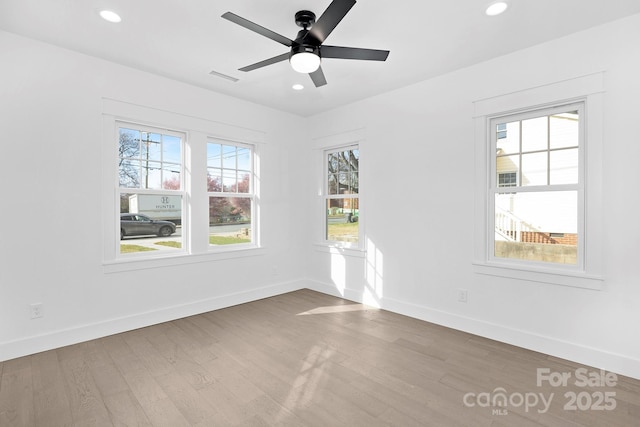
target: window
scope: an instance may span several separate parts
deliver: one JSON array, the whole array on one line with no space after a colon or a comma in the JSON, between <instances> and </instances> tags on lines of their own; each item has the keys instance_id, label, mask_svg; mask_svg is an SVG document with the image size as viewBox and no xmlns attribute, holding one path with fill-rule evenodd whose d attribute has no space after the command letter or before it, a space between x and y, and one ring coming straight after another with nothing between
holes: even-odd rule
<instances>
[{"instance_id":1,"label":"window","mask_svg":"<svg viewBox=\"0 0 640 427\"><path fill-rule=\"evenodd\" d=\"M120 219L120 254L145 253L162 253L183 249L183 240L182 236L184 188L183 179L183 152L184 134L124 123L118 123L118 173L119 179L118 192Z\"/></svg>"},{"instance_id":2,"label":"window","mask_svg":"<svg viewBox=\"0 0 640 427\"><path fill-rule=\"evenodd\" d=\"M501 123L497 124L497 139L503 139L507 137L507 131L506 124L504 123Z\"/></svg>"},{"instance_id":3,"label":"window","mask_svg":"<svg viewBox=\"0 0 640 427\"><path fill-rule=\"evenodd\" d=\"M474 271L479 274L522 280L528 283L544 283L598 290L603 288L603 204L602 189L603 129L605 78L604 72L587 75L489 97L474 102L474 120L476 149L474 231Z\"/></svg>"},{"instance_id":4,"label":"window","mask_svg":"<svg viewBox=\"0 0 640 427\"><path fill-rule=\"evenodd\" d=\"M108 273L265 255L265 250L260 247L259 148L267 144L266 131L234 126L189 115L111 99L103 99L103 133L102 202L107 214L103 216L103 268Z\"/></svg>"},{"instance_id":5,"label":"window","mask_svg":"<svg viewBox=\"0 0 640 427\"><path fill-rule=\"evenodd\" d=\"M583 135L581 119L584 106L580 103L494 118L490 123L494 157L490 196L493 214L490 218L492 232L492 258L577 266L582 266L580 244L583 238L582 227L584 210L582 204L583 197L580 160Z\"/></svg>"},{"instance_id":6,"label":"window","mask_svg":"<svg viewBox=\"0 0 640 427\"><path fill-rule=\"evenodd\" d=\"M219 141L212 141L207 143L207 188L209 199L209 244L214 246L253 243L253 236L254 189L253 178L253 150L251 146Z\"/></svg>"},{"instance_id":7,"label":"window","mask_svg":"<svg viewBox=\"0 0 640 427\"><path fill-rule=\"evenodd\" d=\"M501 187L513 187L517 186L517 172L498 172L498 186Z\"/></svg>"},{"instance_id":8,"label":"window","mask_svg":"<svg viewBox=\"0 0 640 427\"><path fill-rule=\"evenodd\" d=\"M325 240L333 242L340 242L346 246L359 246L359 220L360 216L359 201L359 150L357 145L325 151L325 207L326 211L325 218Z\"/></svg>"}]
</instances>

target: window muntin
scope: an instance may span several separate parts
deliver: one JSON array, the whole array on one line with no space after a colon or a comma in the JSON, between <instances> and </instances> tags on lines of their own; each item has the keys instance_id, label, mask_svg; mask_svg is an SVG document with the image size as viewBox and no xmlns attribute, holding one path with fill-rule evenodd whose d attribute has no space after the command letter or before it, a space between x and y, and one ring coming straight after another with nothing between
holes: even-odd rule
<instances>
[{"instance_id":1,"label":"window muntin","mask_svg":"<svg viewBox=\"0 0 640 427\"><path fill-rule=\"evenodd\" d=\"M180 189L180 180L182 164L182 136L139 129L132 129L124 125L118 129L119 137L119 167L120 187L146 189Z\"/></svg>"},{"instance_id":2,"label":"window muntin","mask_svg":"<svg viewBox=\"0 0 640 427\"><path fill-rule=\"evenodd\" d=\"M578 267L582 265L581 254L583 214L580 155L582 134L582 104L574 104L555 108L491 119L491 139L494 152L490 204L492 211L490 218L492 259L545 263Z\"/></svg>"},{"instance_id":3,"label":"window muntin","mask_svg":"<svg viewBox=\"0 0 640 427\"><path fill-rule=\"evenodd\" d=\"M118 123L118 196L120 213L140 214L152 221L128 221L126 216L119 218L120 242L118 248L119 254L128 256L132 254L163 255L169 252L183 252L183 206L184 192L182 180L183 172L183 146L185 138L184 134L127 123Z\"/></svg>"},{"instance_id":4,"label":"window muntin","mask_svg":"<svg viewBox=\"0 0 640 427\"><path fill-rule=\"evenodd\" d=\"M325 151L325 207L326 211L325 218L325 241L338 242L346 246L358 246L360 230L359 225L360 212L359 199L359 167L360 155L358 145Z\"/></svg>"},{"instance_id":5,"label":"window muntin","mask_svg":"<svg viewBox=\"0 0 640 427\"><path fill-rule=\"evenodd\" d=\"M223 141L209 141L207 145L207 188L209 200L209 246L249 244L254 242L254 207L255 199L253 177L253 146Z\"/></svg>"}]
</instances>

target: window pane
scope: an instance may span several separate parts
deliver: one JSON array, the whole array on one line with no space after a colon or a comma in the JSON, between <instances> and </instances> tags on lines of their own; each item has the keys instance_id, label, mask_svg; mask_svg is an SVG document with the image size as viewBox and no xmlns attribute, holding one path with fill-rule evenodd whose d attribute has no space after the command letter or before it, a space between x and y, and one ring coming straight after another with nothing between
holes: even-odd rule
<instances>
[{"instance_id":1,"label":"window pane","mask_svg":"<svg viewBox=\"0 0 640 427\"><path fill-rule=\"evenodd\" d=\"M347 172L351 170L351 164L350 160L351 158L350 153L349 151L346 151L338 153L339 157L339 170L342 172Z\"/></svg>"},{"instance_id":2,"label":"window pane","mask_svg":"<svg viewBox=\"0 0 640 427\"><path fill-rule=\"evenodd\" d=\"M554 185L563 184L578 184L578 148L574 149L569 149L554 151L550 152L550 184Z\"/></svg>"},{"instance_id":3,"label":"window pane","mask_svg":"<svg viewBox=\"0 0 640 427\"><path fill-rule=\"evenodd\" d=\"M209 239L210 245L223 245L249 243L252 241L252 199L249 197L209 197L209 222L210 226Z\"/></svg>"},{"instance_id":4,"label":"window pane","mask_svg":"<svg viewBox=\"0 0 640 427\"><path fill-rule=\"evenodd\" d=\"M208 168L207 185L207 191L212 192L222 192L222 171L219 169L214 169Z\"/></svg>"},{"instance_id":5,"label":"window pane","mask_svg":"<svg viewBox=\"0 0 640 427\"><path fill-rule=\"evenodd\" d=\"M119 186L122 188L140 188L140 162L132 160L126 160L120 159L119 170Z\"/></svg>"},{"instance_id":6,"label":"window pane","mask_svg":"<svg viewBox=\"0 0 640 427\"><path fill-rule=\"evenodd\" d=\"M142 168L142 178L143 176L142 188L151 189L161 189L162 176L161 171L161 163L159 163L148 161L143 161Z\"/></svg>"},{"instance_id":7,"label":"window pane","mask_svg":"<svg viewBox=\"0 0 640 427\"><path fill-rule=\"evenodd\" d=\"M250 185L250 174L248 173L243 173L239 170L237 177L237 192L240 193L250 193L251 190Z\"/></svg>"},{"instance_id":8,"label":"window pane","mask_svg":"<svg viewBox=\"0 0 640 427\"><path fill-rule=\"evenodd\" d=\"M236 171L234 170L229 170L223 169L223 192L236 192L237 188Z\"/></svg>"},{"instance_id":9,"label":"window pane","mask_svg":"<svg viewBox=\"0 0 640 427\"><path fill-rule=\"evenodd\" d=\"M165 167L162 171L162 189L181 190L180 174L179 165L166 165L165 163Z\"/></svg>"},{"instance_id":10,"label":"window pane","mask_svg":"<svg viewBox=\"0 0 640 427\"><path fill-rule=\"evenodd\" d=\"M333 174L329 174L328 181L328 194L333 195L338 194L338 176L339 175L331 173Z\"/></svg>"},{"instance_id":11,"label":"window pane","mask_svg":"<svg viewBox=\"0 0 640 427\"><path fill-rule=\"evenodd\" d=\"M540 153L526 154L522 155L522 169L521 186L547 185L547 152Z\"/></svg>"},{"instance_id":12,"label":"window pane","mask_svg":"<svg viewBox=\"0 0 640 427\"><path fill-rule=\"evenodd\" d=\"M354 243L358 243L359 233L359 202L358 198L338 199L329 198L327 201L326 239L332 241L338 241Z\"/></svg>"},{"instance_id":13,"label":"window pane","mask_svg":"<svg viewBox=\"0 0 640 427\"><path fill-rule=\"evenodd\" d=\"M327 165L329 174L330 173L334 173L338 172L338 168L339 158L337 153L329 153L328 156L328 161Z\"/></svg>"},{"instance_id":14,"label":"window pane","mask_svg":"<svg viewBox=\"0 0 640 427\"><path fill-rule=\"evenodd\" d=\"M209 167L218 168L222 168L221 157L221 144L209 143L207 145L207 166Z\"/></svg>"},{"instance_id":15,"label":"window pane","mask_svg":"<svg viewBox=\"0 0 640 427\"><path fill-rule=\"evenodd\" d=\"M162 253L167 252L175 252L182 249L182 197L178 195L166 195L124 193L120 195L120 254L148 252Z\"/></svg>"},{"instance_id":16,"label":"window pane","mask_svg":"<svg viewBox=\"0 0 640 427\"><path fill-rule=\"evenodd\" d=\"M565 113L550 116L550 148L578 147L579 143L579 116L577 111Z\"/></svg>"},{"instance_id":17,"label":"window pane","mask_svg":"<svg viewBox=\"0 0 640 427\"><path fill-rule=\"evenodd\" d=\"M511 122L506 124L498 124L496 127L498 133L497 138L497 155L518 153L520 149L519 143L520 129L520 122Z\"/></svg>"},{"instance_id":18,"label":"window pane","mask_svg":"<svg viewBox=\"0 0 640 427\"><path fill-rule=\"evenodd\" d=\"M231 169L235 169L237 167L236 158L236 147L234 146L223 145L222 147L223 153L222 158L223 164L223 168Z\"/></svg>"},{"instance_id":19,"label":"window pane","mask_svg":"<svg viewBox=\"0 0 640 427\"><path fill-rule=\"evenodd\" d=\"M496 159L496 166L498 181L499 183L499 178L501 174L508 173L515 173L517 177L519 170L519 155L512 155L510 156L501 156Z\"/></svg>"},{"instance_id":20,"label":"window pane","mask_svg":"<svg viewBox=\"0 0 640 427\"><path fill-rule=\"evenodd\" d=\"M181 150L181 138L169 135L164 135L163 142L163 161L173 163L180 164L182 163Z\"/></svg>"},{"instance_id":21,"label":"window pane","mask_svg":"<svg viewBox=\"0 0 640 427\"><path fill-rule=\"evenodd\" d=\"M547 116L536 118L522 121L522 152L526 152L542 150L546 150L548 147L548 143Z\"/></svg>"},{"instance_id":22,"label":"window pane","mask_svg":"<svg viewBox=\"0 0 640 427\"><path fill-rule=\"evenodd\" d=\"M249 171L251 170L251 154L250 149L242 147L238 147L237 154L238 165L238 169Z\"/></svg>"},{"instance_id":23,"label":"window pane","mask_svg":"<svg viewBox=\"0 0 640 427\"><path fill-rule=\"evenodd\" d=\"M142 160L152 160L161 161L162 146L161 141L162 136L157 133L145 132L141 132L142 138L141 142L142 152Z\"/></svg>"},{"instance_id":24,"label":"window pane","mask_svg":"<svg viewBox=\"0 0 640 427\"><path fill-rule=\"evenodd\" d=\"M545 192L496 194L495 201L495 257L567 264L577 264L577 232L578 228L577 219L577 191L563 191L561 192Z\"/></svg>"},{"instance_id":25,"label":"window pane","mask_svg":"<svg viewBox=\"0 0 640 427\"><path fill-rule=\"evenodd\" d=\"M358 172L353 172L351 175L351 193L349 194L358 194L359 192L359 176Z\"/></svg>"},{"instance_id":26,"label":"window pane","mask_svg":"<svg viewBox=\"0 0 640 427\"><path fill-rule=\"evenodd\" d=\"M139 158L140 150L140 132L132 129L120 128L119 131L119 158Z\"/></svg>"}]
</instances>

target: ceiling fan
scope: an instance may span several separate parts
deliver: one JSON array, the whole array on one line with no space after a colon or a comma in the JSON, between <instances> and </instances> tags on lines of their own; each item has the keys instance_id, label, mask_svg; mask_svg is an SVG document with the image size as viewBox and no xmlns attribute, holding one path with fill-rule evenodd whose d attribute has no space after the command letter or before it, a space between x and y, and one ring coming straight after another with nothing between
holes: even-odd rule
<instances>
[{"instance_id":1,"label":"ceiling fan","mask_svg":"<svg viewBox=\"0 0 640 427\"><path fill-rule=\"evenodd\" d=\"M301 29L294 40L290 39L230 12L223 13L222 17L228 20L290 48L289 52L273 57L239 69L246 72L277 63L288 59L295 71L309 74L316 88L327 84L321 65L321 58L330 58L363 60L386 61L390 51L337 46L322 45L325 40L338 24L355 4L356 0L333 0L318 20L313 12L306 10L298 11L295 15L295 22Z\"/></svg>"}]
</instances>

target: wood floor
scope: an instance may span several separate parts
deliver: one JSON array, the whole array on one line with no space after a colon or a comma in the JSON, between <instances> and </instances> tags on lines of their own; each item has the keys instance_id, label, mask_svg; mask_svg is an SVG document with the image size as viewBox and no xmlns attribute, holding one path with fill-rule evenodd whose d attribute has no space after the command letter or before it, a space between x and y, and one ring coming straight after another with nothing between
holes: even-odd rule
<instances>
[{"instance_id":1,"label":"wood floor","mask_svg":"<svg viewBox=\"0 0 640 427\"><path fill-rule=\"evenodd\" d=\"M0 426L378 426L382 425L403 426L640 426L640 381L620 376L606 378L609 384L600 383L600 371L555 358L307 290L304 290L0 363ZM555 379L570 373L567 385L537 384L537 368L547 369L548 378ZM591 387L580 387L583 375L590 379Z\"/></svg>"}]
</instances>

